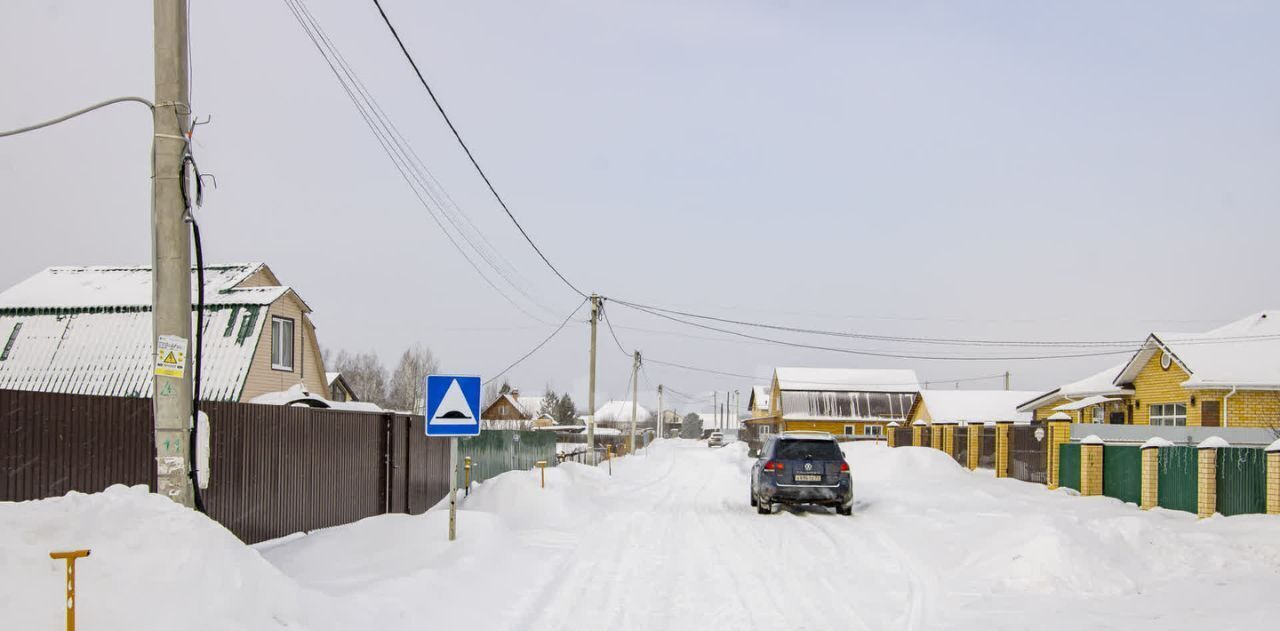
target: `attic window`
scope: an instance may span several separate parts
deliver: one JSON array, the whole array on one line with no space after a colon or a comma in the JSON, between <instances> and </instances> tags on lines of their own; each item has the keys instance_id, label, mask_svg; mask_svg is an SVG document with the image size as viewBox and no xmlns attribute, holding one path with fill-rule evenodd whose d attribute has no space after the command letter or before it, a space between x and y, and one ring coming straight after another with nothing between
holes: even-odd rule
<instances>
[{"instance_id":1,"label":"attic window","mask_svg":"<svg viewBox=\"0 0 1280 631\"><path fill-rule=\"evenodd\" d=\"M19 333L22 327L22 322L16 322L10 334L2 351L0 351L0 361L3 361L7 359Z\"/></svg>"},{"instance_id":2,"label":"attic window","mask_svg":"<svg viewBox=\"0 0 1280 631\"><path fill-rule=\"evenodd\" d=\"M1161 356L1160 363L1162 370L1168 370L1171 366L1172 362L1172 358L1170 354L1166 351L1162 351Z\"/></svg>"},{"instance_id":3,"label":"attic window","mask_svg":"<svg viewBox=\"0 0 1280 631\"><path fill-rule=\"evenodd\" d=\"M271 323L272 327L272 342L271 365L274 370L292 371L294 367L294 320L280 317L272 317Z\"/></svg>"}]
</instances>

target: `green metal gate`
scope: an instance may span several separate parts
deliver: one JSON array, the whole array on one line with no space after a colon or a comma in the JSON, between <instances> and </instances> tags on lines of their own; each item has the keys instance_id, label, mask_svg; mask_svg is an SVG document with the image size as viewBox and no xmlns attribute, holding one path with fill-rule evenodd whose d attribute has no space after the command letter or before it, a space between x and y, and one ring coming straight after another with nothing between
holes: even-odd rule
<instances>
[{"instance_id":1,"label":"green metal gate","mask_svg":"<svg viewBox=\"0 0 1280 631\"><path fill-rule=\"evenodd\" d=\"M1229 447L1217 449L1216 479L1217 483L1217 511L1225 516L1252 513L1265 513L1266 479L1266 462L1264 450L1256 448Z\"/></svg>"},{"instance_id":2,"label":"green metal gate","mask_svg":"<svg viewBox=\"0 0 1280 631\"><path fill-rule=\"evenodd\" d=\"M1141 504L1141 449L1136 446L1108 446L1103 446L1103 494L1128 503Z\"/></svg>"},{"instance_id":3,"label":"green metal gate","mask_svg":"<svg viewBox=\"0 0 1280 631\"><path fill-rule=\"evenodd\" d=\"M1164 447L1159 449L1158 461L1159 475L1158 505L1163 508L1198 513L1197 450L1193 447Z\"/></svg>"},{"instance_id":4,"label":"green metal gate","mask_svg":"<svg viewBox=\"0 0 1280 631\"><path fill-rule=\"evenodd\" d=\"M1081 474L1080 469L1080 445L1076 443L1062 443L1059 448L1059 486L1071 488L1079 491Z\"/></svg>"},{"instance_id":5,"label":"green metal gate","mask_svg":"<svg viewBox=\"0 0 1280 631\"><path fill-rule=\"evenodd\" d=\"M556 449L555 434L551 432L500 430L483 430L478 436L459 438L459 463L458 478L460 487L465 486L465 472L462 465L466 457L472 458L471 480L480 482L512 470L525 470L535 467L538 460L546 460L549 467L556 464Z\"/></svg>"}]
</instances>

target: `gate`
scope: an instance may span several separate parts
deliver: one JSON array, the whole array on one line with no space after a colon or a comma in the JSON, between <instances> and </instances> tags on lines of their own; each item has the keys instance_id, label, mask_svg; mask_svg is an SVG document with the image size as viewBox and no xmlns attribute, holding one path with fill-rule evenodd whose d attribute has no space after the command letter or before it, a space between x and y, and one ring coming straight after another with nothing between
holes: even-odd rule
<instances>
[{"instance_id":1,"label":"gate","mask_svg":"<svg viewBox=\"0 0 1280 631\"><path fill-rule=\"evenodd\" d=\"M912 431L910 427L901 427L897 428L892 428L891 431L895 432L894 441L895 447L908 446L912 446Z\"/></svg>"},{"instance_id":2,"label":"gate","mask_svg":"<svg viewBox=\"0 0 1280 631\"><path fill-rule=\"evenodd\" d=\"M953 457L962 467L967 469L969 465L968 456L968 436L969 428L966 426L959 426L954 429L953 438Z\"/></svg>"},{"instance_id":3,"label":"gate","mask_svg":"<svg viewBox=\"0 0 1280 631\"><path fill-rule=\"evenodd\" d=\"M1141 449L1136 446L1119 446L1103 445L1103 495L1115 498L1125 502L1141 504Z\"/></svg>"},{"instance_id":4,"label":"gate","mask_svg":"<svg viewBox=\"0 0 1280 631\"><path fill-rule=\"evenodd\" d=\"M1043 423L1035 423L1028 425L1014 425L1009 428L1009 476L1020 480L1044 484L1047 483L1047 431Z\"/></svg>"},{"instance_id":5,"label":"gate","mask_svg":"<svg viewBox=\"0 0 1280 631\"><path fill-rule=\"evenodd\" d=\"M1264 450L1256 448L1229 447L1218 449L1216 458L1217 502L1216 510L1225 516L1252 513L1265 513L1266 483L1266 460Z\"/></svg>"},{"instance_id":6,"label":"gate","mask_svg":"<svg viewBox=\"0 0 1280 631\"><path fill-rule=\"evenodd\" d=\"M1059 485L1079 491L1081 474L1080 459L1080 443L1064 443L1059 446Z\"/></svg>"},{"instance_id":7,"label":"gate","mask_svg":"<svg viewBox=\"0 0 1280 631\"><path fill-rule=\"evenodd\" d=\"M1198 513L1197 449L1193 447L1174 446L1160 448L1158 456L1159 479L1158 496L1158 505L1163 508Z\"/></svg>"},{"instance_id":8,"label":"gate","mask_svg":"<svg viewBox=\"0 0 1280 631\"><path fill-rule=\"evenodd\" d=\"M920 438L920 446L927 447L931 447L932 443L931 434L932 434L931 430L932 428L928 426L921 427Z\"/></svg>"},{"instance_id":9,"label":"gate","mask_svg":"<svg viewBox=\"0 0 1280 631\"><path fill-rule=\"evenodd\" d=\"M986 469L994 469L996 460L996 428L993 426L984 426L980 430L978 467Z\"/></svg>"}]
</instances>

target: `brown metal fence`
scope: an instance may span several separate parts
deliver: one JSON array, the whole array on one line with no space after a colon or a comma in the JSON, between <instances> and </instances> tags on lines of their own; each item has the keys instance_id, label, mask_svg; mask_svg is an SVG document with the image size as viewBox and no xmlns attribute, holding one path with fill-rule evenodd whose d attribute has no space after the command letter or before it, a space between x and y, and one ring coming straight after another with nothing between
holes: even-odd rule
<instances>
[{"instance_id":1,"label":"brown metal fence","mask_svg":"<svg viewBox=\"0 0 1280 631\"><path fill-rule=\"evenodd\" d=\"M1014 425L1009 428L1009 476L1024 481L1040 483L1047 483L1047 450L1048 446L1047 433L1044 422L1027 425Z\"/></svg>"},{"instance_id":2,"label":"brown metal fence","mask_svg":"<svg viewBox=\"0 0 1280 631\"><path fill-rule=\"evenodd\" d=\"M966 468L969 466L968 455L968 444L969 428L966 426L959 426L954 429L953 438L953 457L961 466Z\"/></svg>"},{"instance_id":3,"label":"brown metal fence","mask_svg":"<svg viewBox=\"0 0 1280 631\"><path fill-rule=\"evenodd\" d=\"M899 447L912 445L912 429L909 427L900 427L889 430L895 432L894 441L895 446Z\"/></svg>"},{"instance_id":4,"label":"brown metal fence","mask_svg":"<svg viewBox=\"0 0 1280 631\"><path fill-rule=\"evenodd\" d=\"M978 464L979 468L994 469L996 461L996 428L993 426L983 426L980 431L979 442L979 453Z\"/></svg>"},{"instance_id":5,"label":"brown metal fence","mask_svg":"<svg viewBox=\"0 0 1280 631\"><path fill-rule=\"evenodd\" d=\"M208 513L243 540L252 543L300 531L333 526L384 513L421 513L446 495L448 487L448 440L426 438L422 416L247 404L209 403L201 405L211 424L209 488L202 493ZM28 500L61 495L69 491L96 492L114 484L155 486L151 400L0 390L0 459L6 475L0 476L0 501Z\"/></svg>"}]
</instances>

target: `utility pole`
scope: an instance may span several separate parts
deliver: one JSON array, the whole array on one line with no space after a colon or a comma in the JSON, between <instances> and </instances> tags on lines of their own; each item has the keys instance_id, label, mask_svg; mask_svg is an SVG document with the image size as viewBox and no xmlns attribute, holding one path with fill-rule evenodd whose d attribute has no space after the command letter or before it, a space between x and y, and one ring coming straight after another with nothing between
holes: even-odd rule
<instances>
[{"instance_id":1,"label":"utility pole","mask_svg":"<svg viewBox=\"0 0 1280 631\"><path fill-rule=\"evenodd\" d=\"M639 351L635 351L633 357L633 365L632 384L633 386L632 409L629 442L629 453L635 454L635 435L637 423L638 373L641 363L641 355Z\"/></svg>"},{"instance_id":2,"label":"utility pole","mask_svg":"<svg viewBox=\"0 0 1280 631\"><path fill-rule=\"evenodd\" d=\"M587 432L587 448L593 464L598 464L595 455L595 416L596 363L597 345L597 325L602 304L600 296L593 293L590 299L592 304L591 321L589 384Z\"/></svg>"},{"instance_id":3,"label":"utility pole","mask_svg":"<svg viewBox=\"0 0 1280 631\"><path fill-rule=\"evenodd\" d=\"M719 426L719 411L718 392L713 391L713 426L717 429Z\"/></svg>"},{"instance_id":4,"label":"utility pole","mask_svg":"<svg viewBox=\"0 0 1280 631\"><path fill-rule=\"evenodd\" d=\"M153 0L155 106L153 112L152 282L153 290L153 348L156 366L153 382L153 405L158 493L189 508L195 506L190 474L190 429L192 421L192 372L186 369L186 359L194 350L190 346L192 324L190 238L180 184L186 147L189 115L187 0Z\"/></svg>"},{"instance_id":5,"label":"utility pole","mask_svg":"<svg viewBox=\"0 0 1280 631\"><path fill-rule=\"evenodd\" d=\"M1010 390L1010 381L1011 375L1009 371L1004 372L1004 390Z\"/></svg>"},{"instance_id":6,"label":"utility pole","mask_svg":"<svg viewBox=\"0 0 1280 631\"><path fill-rule=\"evenodd\" d=\"M657 388L658 394L658 415L656 425L656 431L657 435L655 438L664 436L664 426L663 393L663 385L659 384Z\"/></svg>"}]
</instances>

